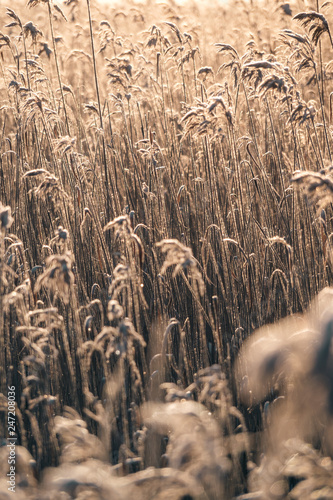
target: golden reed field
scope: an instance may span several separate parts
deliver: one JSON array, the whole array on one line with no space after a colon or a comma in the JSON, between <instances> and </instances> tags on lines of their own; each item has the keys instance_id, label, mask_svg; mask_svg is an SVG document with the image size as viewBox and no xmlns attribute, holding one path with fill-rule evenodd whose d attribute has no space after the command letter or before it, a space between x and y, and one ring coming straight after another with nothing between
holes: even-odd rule
<instances>
[{"instance_id":1,"label":"golden reed field","mask_svg":"<svg viewBox=\"0 0 333 500\"><path fill-rule=\"evenodd\" d=\"M229 4L146 0L100 3L94 0L18 0L0 4L0 499L83 500L224 500L333 499L333 252L333 2L234 1Z\"/></svg>"}]
</instances>

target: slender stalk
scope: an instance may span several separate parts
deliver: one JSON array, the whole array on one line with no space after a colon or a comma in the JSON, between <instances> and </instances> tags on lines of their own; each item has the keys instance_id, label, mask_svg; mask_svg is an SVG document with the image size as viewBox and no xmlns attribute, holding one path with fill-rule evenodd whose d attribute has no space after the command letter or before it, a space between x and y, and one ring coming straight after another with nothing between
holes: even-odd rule
<instances>
[{"instance_id":1,"label":"slender stalk","mask_svg":"<svg viewBox=\"0 0 333 500\"><path fill-rule=\"evenodd\" d=\"M103 118L101 103L99 88L97 70L96 57L95 53L93 33L91 13L90 4L90 0L86 0L88 13L91 48L92 54L94 74L95 86L98 107L100 127L102 131L104 131ZM108 172L106 155L105 138L103 132L102 137L102 144L103 158L105 181L105 190L107 205L107 220L111 219L110 206L110 202L108 194L109 190Z\"/></svg>"},{"instance_id":2,"label":"slender stalk","mask_svg":"<svg viewBox=\"0 0 333 500\"><path fill-rule=\"evenodd\" d=\"M50 1L47 2L48 7L49 21L53 46L55 62L59 86L65 115L65 121L67 133L70 137L70 130L69 123L63 90L61 78L59 66L57 54L57 50L56 45L54 33L52 17L52 11Z\"/></svg>"},{"instance_id":3,"label":"slender stalk","mask_svg":"<svg viewBox=\"0 0 333 500\"><path fill-rule=\"evenodd\" d=\"M329 157L331 162L332 162L332 158L327 129L324 106L323 97L322 92L321 94L318 78L318 73L316 69L316 67L314 64L315 77L319 96L321 111L323 121L324 131L325 138L328 150Z\"/></svg>"}]
</instances>

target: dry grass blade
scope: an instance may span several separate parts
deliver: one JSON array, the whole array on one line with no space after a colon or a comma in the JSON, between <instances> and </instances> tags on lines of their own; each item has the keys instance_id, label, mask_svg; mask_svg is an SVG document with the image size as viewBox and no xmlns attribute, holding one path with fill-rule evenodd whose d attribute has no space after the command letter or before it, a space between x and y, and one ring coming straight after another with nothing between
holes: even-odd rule
<instances>
[{"instance_id":1,"label":"dry grass blade","mask_svg":"<svg viewBox=\"0 0 333 500\"><path fill-rule=\"evenodd\" d=\"M30 177L34 177L43 174L47 174L49 176L51 175L47 170L43 169L35 169L27 172L21 177L23 178Z\"/></svg>"}]
</instances>

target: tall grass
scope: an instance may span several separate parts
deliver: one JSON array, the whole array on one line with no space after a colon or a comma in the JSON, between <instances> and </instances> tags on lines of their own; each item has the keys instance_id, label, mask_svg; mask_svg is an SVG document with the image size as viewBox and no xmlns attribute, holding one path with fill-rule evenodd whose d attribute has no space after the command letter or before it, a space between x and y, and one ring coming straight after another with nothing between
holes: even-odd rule
<instances>
[{"instance_id":1,"label":"tall grass","mask_svg":"<svg viewBox=\"0 0 333 500\"><path fill-rule=\"evenodd\" d=\"M267 374L246 360L250 349L241 355L242 369L234 377L234 364L243 343L256 329L290 315L303 313L317 294L332 283L331 235L332 231L332 49L330 5L304 5L302 1L291 4L233 2L231 6L148 2L144 5L127 1L113 8L90 1L67 0L63 4L37 0L2 10L0 41L1 86L0 235L0 355L1 435L6 437L6 387L16 387L18 453L22 454L19 490L34 499L38 482L41 498L78 498L90 492L92 498L203 498L216 499L256 493L262 498L311 498L298 493L311 472L298 473L308 459L318 474L330 476L320 454L332 455L316 432L303 432L291 443L283 433L282 446L274 449L281 468L293 454L305 458L281 478L278 473L269 475L259 455L271 441L262 435L268 424L267 409L277 398L292 397L284 384L267 375L280 373L281 365L269 365ZM262 387L250 402L244 392L248 389L247 362L254 377L268 376L272 384L269 391ZM313 372L303 374L312 389ZM280 335L281 349L290 344ZM290 419L297 413L294 407L287 414ZM286 425L283 411L277 420ZM315 347L309 362L316 362ZM330 488L330 479L324 480L323 487ZM310 416L318 425L318 414Z\"/></svg>"}]
</instances>

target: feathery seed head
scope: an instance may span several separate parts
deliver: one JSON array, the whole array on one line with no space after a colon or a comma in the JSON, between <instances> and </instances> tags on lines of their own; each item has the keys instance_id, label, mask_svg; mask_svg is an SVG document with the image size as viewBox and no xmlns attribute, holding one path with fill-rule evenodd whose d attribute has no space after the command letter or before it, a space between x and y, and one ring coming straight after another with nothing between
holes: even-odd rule
<instances>
[{"instance_id":1,"label":"feathery seed head","mask_svg":"<svg viewBox=\"0 0 333 500\"><path fill-rule=\"evenodd\" d=\"M112 321L116 319L120 319L124 317L124 312L123 307L119 304L118 300L113 300L113 299L108 302L108 317L109 321Z\"/></svg>"},{"instance_id":2,"label":"feathery seed head","mask_svg":"<svg viewBox=\"0 0 333 500\"><path fill-rule=\"evenodd\" d=\"M38 292L43 286L61 297L67 305L69 302L70 296L74 283L74 275L72 270L73 264L73 256L67 251L64 255L51 255L46 260L47 269L37 279L35 287L35 291Z\"/></svg>"},{"instance_id":3,"label":"feathery seed head","mask_svg":"<svg viewBox=\"0 0 333 500\"><path fill-rule=\"evenodd\" d=\"M175 266L172 276L175 277L182 271L188 269L194 279L197 283L201 294L204 294L204 282L201 274L198 268L198 262L194 257L190 248L185 246L176 239L165 239L155 244L161 248L162 253L166 253L166 258L161 269L162 276L170 266L176 265Z\"/></svg>"},{"instance_id":4,"label":"feathery seed head","mask_svg":"<svg viewBox=\"0 0 333 500\"><path fill-rule=\"evenodd\" d=\"M14 220L12 216L11 215L11 207L9 206L3 206L1 202L0 203L0 224L1 222L0 228L6 229L10 228Z\"/></svg>"}]
</instances>

